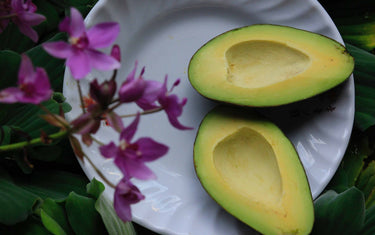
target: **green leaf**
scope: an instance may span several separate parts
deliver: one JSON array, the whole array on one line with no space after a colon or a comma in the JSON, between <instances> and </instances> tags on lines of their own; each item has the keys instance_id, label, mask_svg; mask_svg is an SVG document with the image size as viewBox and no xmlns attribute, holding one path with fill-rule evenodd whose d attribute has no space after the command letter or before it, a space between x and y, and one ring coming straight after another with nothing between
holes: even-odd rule
<instances>
[{"instance_id":1,"label":"green leaf","mask_svg":"<svg viewBox=\"0 0 375 235\"><path fill-rule=\"evenodd\" d=\"M48 231L55 235L66 235L65 231L64 231L58 223L43 210L41 210L41 219L43 224Z\"/></svg>"},{"instance_id":2,"label":"green leaf","mask_svg":"<svg viewBox=\"0 0 375 235\"><path fill-rule=\"evenodd\" d=\"M34 171L31 175L22 178L18 178L17 181L18 185L26 190L35 194L44 199L49 198L60 201L65 200L69 196L70 192L75 192L82 195L87 195L85 191L85 187L88 181L86 177L82 175L74 174L66 171L52 170L40 170Z\"/></svg>"},{"instance_id":3,"label":"green leaf","mask_svg":"<svg viewBox=\"0 0 375 235\"><path fill-rule=\"evenodd\" d=\"M366 210L365 221L363 226L359 234L364 235L371 235L375 234L375 206L373 206Z\"/></svg>"},{"instance_id":4,"label":"green leaf","mask_svg":"<svg viewBox=\"0 0 375 235\"><path fill-rule=\"evenodd\" d=\"M59 59L54 57L50 55L42 48L42 44L34 47L26 52L32 61L35 67L41 67L45 69L49 77L52 88L55 91L62 91L63 80L65 69L65 60ZM67 38L65 33L59 33L46 42L58 41L62 40L66 41Z\"/></svg>"},{"instance_id":5,"label":"green leaf","mask_svg":"<svg viewBox=\"0 0 375 235\"><path fill-rule=\"evenodd\" d=\"M48 235L52 234L50 233L46 229L41 223L38 219L32 216L29 216L27 220L25 221L12 226L5 226L1 224L0 225L0 234L5 234L14 235L12 234L19 235Z\"/></svg>"},{"instance_id":6,"label":"green leaf","mask_svg":"<svg viewBox=\"0 0 375 235\"><path fill-rule=\"evenodd\" d=\"M31 148L28 149L29 155L31 159L32 159L49 162L54 161L58 159L62 153L62 150L60 146L56 145L41 145L43 146L38 146Z\"/></svg>"},{"instance_id":7,"label":"green leaf","mask_svg":"<svg viewBox=\"0 0 375 235\"><path fill-rule=\"evenodd\" d=\"M133 225L129 222L125 223L118 217L114 209L111 201L107 199L103 193L105 186L94 178L87 186L87 192L95 198L97 199L95 205L96 210L99 212L107 230L110 235L129 235L136 234Z\"/></svg>"},{"instance_id":8,"label":"green leaf","mask_svg":"<svg viewBox=\"0 0 375 235\"><path fill-rule=\"evenodd\" d=\"M100 214L107 230L109 235L135 235L136 233L134 228L131 222L123 222L117 215L113 207L113 204L106 198L104 194L101 194L97 200L95 204L95 208Z\"/></svg>"},{"instance_id":9,"label":"green leaf","mask_svg":"<svg viewBox=\"0 0 375 235\"><path fill-rule=\"evenodd\" d=\"M6 145L10 143L11 139L11 135L12 131L10 127L6 125L2 126L0 126L0 145Z\"/></svg>"},{"instance_id":10,"label":"green leaf","mask_svg":"<svg viewBox=\"0 0 375 235\"><path fill-rule=\"evenodd\" d=\"M18 78L18 72L19 66L21 59L20 55L12 51L6 50L2 50L4 51L0 51L0 89L3 89L12 86L16 86ZM0 120L1 122L1 117Z\"/></svg>"},{"instance_id":11,"label":"green leaf","mask_svg":"<svg viewBox=\"0 0 375 235\"><path fill-rule=\"evenodd\" d=\"M99 181L94 178L93 178L91 182L87 185L86 189L88 194L92 196L96 199L100 198L99 197L105 189L105 186Z\"/></svg>"},{"instance_id":12,"label":"green leaf","mask_svg":"<svg viewBox=\"0 0 375 235\"><path fill-rule=\"evenodd\" d=\"M327 234L328 235L333 234L348 235L357 234L360 230L364 223L365 217L365 200L362 192L354 187L352 187L339 194L332 190L330 190L321 195L314 203L315 211L315 222L312 234L323 235Z\"/></svg>"},{"instance_id":13,"label":"green leaf","mask_svg":"<svg viewBox=\"0 0 375 235\"><path fill-rule=\"evenodd\" d=\"M41 219L44 226L52 233L57 235L70 234L73 232L69 224L69 223L65 210L64 206L55 202L55 201L49 198L44 201L44 202L41 207Z\"/></svg>"},{"instance_id":14,"label":"green leaf","mask_svg":"<svg viewBox=\"0 0 375 235\"><path fill-rule=\"evenodd\" d=\"M9 177L4 174L0 174L0 203L1 207L0 214L0 223L7 225L12 225L20 222L26 220L28 216L32 213L33 206L39 203L41 199L36 195L18 186L11 181Z\"/></svg>"},{"instance_id":15,"label":"green leaf","mask_svg":"<svg viewBox=\"0 0 375 235\"><path fill-rule=\"evenodd\" d=\"M72 228L74 232L78 235L84 235L88 234L92 235L97 234L106 234L106 230L99 214L95 208L95 200L91 198L79 195L73 192L71 192L66 200L65 206L69 221Z\"/></svg>"},{"instance_id":16,"label":"green leaf","mask_svg":"<svg viewBox=\"0 0 375 235\"><path fill-rule=\"evenodd\" d=\"M375 98L373 92L375 88L375 55L372 54L364 50L349 44L345 44L348 50L355 60L355 67L354 76L356 88L355 117L355 123L358 128L363 131L367 129L375 124Z\"/></svg>"}]
</instances>

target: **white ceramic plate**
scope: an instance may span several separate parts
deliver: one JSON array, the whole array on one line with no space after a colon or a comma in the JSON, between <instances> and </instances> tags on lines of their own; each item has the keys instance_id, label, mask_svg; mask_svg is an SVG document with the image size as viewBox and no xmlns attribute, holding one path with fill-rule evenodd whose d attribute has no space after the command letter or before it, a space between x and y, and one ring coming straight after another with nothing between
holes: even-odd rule
<instances>
[{"instance_id":1,"label":"white ceramic plate","mask_svg":"<svg viewBox=\"0 0 375 235\"><path fill-rule=\"evenodd\" d=\"M272 0L266 1L252 0L104 0L97 4L86 19L86 23L90 26L98 22L115 21L121 23L121 34L116 42L122 47L123 66L118 77L121 83L133 67L134 61L138 60L140 66L146 66L145 78L163 81L165 74L169 74L170 84L177 78L181 78L181 84L174 91L181 97L188 97L188 102L180 119L183 124L194 127L193 131L180 131L173 128L168 122L164 113L142 117L139 130L136 137L149 136L170 146L168 155L149 165L157 175L157 180L149 181L134 181L147 198L133 208L133 220L161 234L251 234L252 230L227 213L208 196L201 186L195 174L193 163L193 144L199 124L204 116L215 104L203 98L191 87L187 77L187 69L190 58L198 48L215 36L229 30L246 25L264 23L292 26L322 34L342 42L341 38L335 26L328 15L316 0ZM351 132L354 114L354 91L353 78L338 88L309 100L277 108L259 110L277 122L296 147L306 171L314 198L321 193L335 172L345 151ZM97 146L84 149L109 179L115 183L122 177L111 160L104 160L97 151ZM64 93L74 108L68 115L68 119L76 117L80 111L75 82L67 71L64 86ZM104 128L97 134L97 138L106 143L113 139L117 141L117 135L109 128ZM87 162L81 165L89 178L96 177L100 179ZM109 77L106 73L93 72L88 79ZM123 113L135 111L135 106L123 108ZM112 200L113 190L107 187L106 194ZM82 87L87 91L87 81Z\"/></svg>"}]
</instances>

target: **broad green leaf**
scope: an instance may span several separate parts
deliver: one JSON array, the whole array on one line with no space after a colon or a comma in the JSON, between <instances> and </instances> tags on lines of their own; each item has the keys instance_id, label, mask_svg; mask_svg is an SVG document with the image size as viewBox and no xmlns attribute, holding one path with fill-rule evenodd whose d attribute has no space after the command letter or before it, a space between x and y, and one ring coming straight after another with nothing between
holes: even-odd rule
<instances>
[{"instance_id":1,"label":"broad green leaf","mask_svg":"<svg viewBox=\"0 0 375 235\"><path fill-rule=\"evenodd\" d=\"M368 143L368 139L366 138L358 137L358 139L354 139L352 138L350 143L344 156L334 176L327 187L328 188L340 193L355 185L358 178L364 165L364 161L367 157L367 154L370 154Z\"/></svg>"},{"instance_id":2,"label":"broad green leaf","mask_svg":"<svg viewBox=\"0 0 375 235\"><path fill-rule=\"evenodd\" d=\"M50 232L55 235L66 235L66 233L57 222L42 209L40 214L42 222L46 229Z\"/></svg>"},{"instance_id":3,"label":"broad green leaf","mask_svg":"<svg viewBox=\"0 0 375 235\"><path fill-rule=\"evenodd\" d=\"M53 200L49 198L46 198L41 206L41 218L42 222L44 225L51 233L56 234L72 234L72 229L70 226L65 210L64 205L56 202Z\"/></svg>"},{"instance_id":4,"label":"broad green leaf","mask_svg":"<svg viewBox=\"0 0 375 235\"><path fill-rule=\"evenodd\" d=\"M60 146L58 145L41 145L43 146L38 146L31 148L28 149L29 157L32 159L49 162L54 161L58 159L62 153L62 150Z\"/></svg>"},{"instance_id":5,"label":"broad green leaf","mask_svg":"<svg viewBox=\"0 0 375 235\"><path fill-rule=\"evenodd\" d=\"M18 53L22 53L36 45L31 39L21 33L16 25L12 23L10 23L6 28L0 35L0 50L10 50L14 51Z\"/></svg>"},{"instance_id":6,"label":"broad green leaf","mask_svg":"<svg viewBox=\"0 0 375 235\"><path fill-rule=\"evenodd\" d=\"M373 206L366 210L366 212L365 221L363 226L359 234L364 235L371 235L375 234L375 206Z\"/></svg>"},{"instance_id":7,"label":"broad green leaf","mask_svg":"<svg viewBox=\"0 0 375 235\"><path fill-rule=\"evenodd\" d=\"M375 124L375 99L373 93L374 88L375 90L375 55L368 52L352 45L346 44L348 50L355 59L355 68L354 75L356 87L355 118L355 123L358 128L363 131L367 129Z\"/></svg>"},{"instance_id":8,"label":"broad green leaf","mask_svg":"<svg viewBox=\"0 0 375 235\"><path fill-rule=\"evenodd\" d=\"M8 235L51 235L47 229L46 231L46 229L38 219L32 216L29 216L27 220L25 221L12 226L7 226L0 224L0 234Z\"/></svg>"},{"instance_id":9,"label":"broad green leaf","mask_svg":"<svg viewBox=\"0 0 375 235\"><path fill-rule=\"evenodd\" d=\"M117 215L113 207L113 203L109 200L106 198L104 194L101 194L97 200L95 204L95 208L100 214L104 223L108 233L111 235L135 235L136 233L133 226L131 222L123 222Z\"/></svg>"},{"instance_id":10,"label":"broad green leaf","mask_svg":"<svg viewBox=\"0 0 375 235\"><path fill-rule=\"evenodd\" d=\"M7 177L3 173L0 176L0 203L1 207L0 214L0 223L7 225L13 225L20 222L26 220L28 216L32 213L32 209L35 204L39 203L41 199L36 195L20 187L15 184Z\"/></svg>"},{"instance_id":11,"label":"broad green leaf","mask_svg":"<svg viewBox=\"0 0 375 235\"><path fill-rule=\"evenodd\" d=\"M372 189L375 188L375 161L371 161L368 165L361 173L356 184L356 188L357 186L361 191L365 192L364 193L366 199L369 195Z\"/></svg>"},{"instance_id":12,"label":"broad green leaf","mask_svg":"<svg viewBox=\"0 0 375 235\"><path fill-rule=\"evenodd\" d=\"M12 51L6 50L2 50L4 51L0 51L0 89L3 89L12 86L16 86L18 78L18 74L19 66L21 59L20 55L19 54ZM1 117L0 120L1 122Z\"/></svg>"},{"instance_id":13,"label":"broad green leaf","mask_svg":"<svg viewBox=\"0 0 375 235\"><path fill-rule=\"evenodd\" d=\"M71 192L66 200L65 206L69 221L75 234L80 235L84 235L88 234L92 235L97 234L106 234L106 230L99 214L95 208L95 200L91 198L79 195L73 192Z\"/></svg>"},{"instance_id":14,"label":"broad green leaf","mask_svg":"<svg viewBox=\"0 0 375 235\"><path fill-rule=\"evenodd\" d=\"M68 197L71 192L76 192L77 194L86 195L85 188L88 181L86 177L82 175L75 174L65 171L56 170L41 170L35 171L29 176L17 179L18 185L28 191L34 194L39 196L44 199L49 198L60 201L62 201Z\"/></svg>"},{"instance_id":15,"label":"broad green leaf","mask_svg":"<svg viewBox=\"0 0 375 235\"><path fill-rule=\"evenodd\" d=\"M11 135L12 131L10 127L6 125L2 125L4 126L0 126L0 145L6 145L10 143L11 139Z\"/></svg>"},{"instance_id":16,"label":"broad green leaf","mask_svg":"<svg viewBox=\"0 0 375 235\"><path fill-rule=\"evenodd\" d=\"M329 235L333 234L348 235L357 234L360 230L364 223L365 217L365 200L362 192L356 188L352 187L339 194L332 190L330 190L321 195L314 203L315 211L315 222L312 234L321 235Z\"/></svg>"},{"instance_id":17,"label":"broad green leaf","mask_svg":"<svg viewBox=\"0 0 375 235\"><path fill-rule=\"evenodd\" d=\"M94 178L87 186L87 192L92 196L97 199L95 205L96 210L99 212L107 230L110 235L129 235L136 234L133 226L131 222L124 223L117 215L113 207L113 203L105 197L103 193L105 186L99 181Z\"/></svg>"},{"instance_id":18,"label":"broad green leaf","mask_svg":"<svg viewBox=\"0 0 375 235\"><path fill-rule=\"evenodd\" d=\"M92 196L96 199L100 198L99 197L105 189L105 186L99 181L94 178L93 178L89 184L87 185L86 189L88 194Z\"/></svg>"},{"instance_id":19,"label":"broad green leaf","mask_svg":"<svg viewBox=\"0 0 375 235\"><path fill-rule=\"evenodd\" d=\"M41 44L35 47L34 47L26 52L31 59L35 67L41 67L45 69L49 77L52 88L55 91L62 91L63 79L65 68L65 60L59 59L54 57L50 55L43 49ZM47 42L66 40L66 33L58 33Z\"/></svg>"}]
</instances>

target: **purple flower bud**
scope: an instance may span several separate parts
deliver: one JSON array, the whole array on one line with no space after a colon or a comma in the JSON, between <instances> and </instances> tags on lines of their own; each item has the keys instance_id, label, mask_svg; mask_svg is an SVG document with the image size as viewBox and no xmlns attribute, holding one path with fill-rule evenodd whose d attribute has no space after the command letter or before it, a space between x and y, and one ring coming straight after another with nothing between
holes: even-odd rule
<instances>
[{"instance_id":1,"label":"purple flower bud","mask_svg":"<svg viewBox=\"0 0 375 235\"><path fill-rule=\"evenodd\" d=\"M115 44L116 45L113 45L111 52L111 56L115 58L117 61L121 62L121 53L119 45Z\"/></svg>"},{"instance_id":2,"label":"purple flower bud","mask_svg":"<svg viewBox=\"0 0 375 235\"><path fill-rule=\"evenodd\" d=\"M106 109L111 102L116 91L116 87L117 87L116 83L114 80L104 81L103 83L99 84L97 80L97 78L90 83L90 97L96 101L96 102L102 106L102 109Z\"/></svg>"}]
</instances>

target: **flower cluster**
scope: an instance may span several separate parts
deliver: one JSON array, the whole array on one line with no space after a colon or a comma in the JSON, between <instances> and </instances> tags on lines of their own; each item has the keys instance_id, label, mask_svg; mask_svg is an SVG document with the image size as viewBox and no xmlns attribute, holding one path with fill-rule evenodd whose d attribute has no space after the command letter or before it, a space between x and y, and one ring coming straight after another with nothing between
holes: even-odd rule
<instances>
[{"instance_id":1,"label":"flower cluster","mask_svg":"<svg viewBox=\"0 0 375 235\"><path fill-rule=\"evenodd\" d=\"M5 0L0 2L0 33L8 26L9 22L12 22L19 27L20 32L29 37L32 41L37 42L38 40L38 35L36 31L31 27L39 24L46 19L44 16L36 13L37 8L35 4L33 4L31 0Z\"/></svg>"},{"instance_id":2,"label":"flower cluster","mask_svg":"<svg viewBox=\"0 0 375 235\"><path fill-rule=\"evenodd\" d=\"M90 104L85 107L82 101L82 114L69 122L61 116L42 117L47 121L67 131L72 141L72 147L80 156L90 161L89 157L83 153L80 145L73 135L80 135L83 143L90 146L94 140L100 145L99 150L104 158L111 159L121 172L123 176L119 183L115 185L103 178L109 185L115 187L114 204L115 210L120 218L125 221L131 221L131 212L130 205L138 202L145 197L136 186L130 180L134 178L145 180L155 178L155 174L146 166L147 162L157 160L168 152L167 146L148 137L144 137L134 140L135 135L142 115L156 112L164 111L171 125L177 129L184 130L191 128L181 124L178 118L182 115L183 108L187 102L187 98L181 99L172 91L181 82L178 78L168 90L167 75L163 82L144 79L145 67L137 74L138 63L136 61L134 68L119 87L116 82L117 70L121 64L121 56L120 47L114 43L120 31L119 23L113 22L100 23L86 30L83 18L77 9L71 7L70 14L59 25L59 30L68 33L68 41L47 42L42 45L45 51L54 57L66 59L66 64L78 85L80 98L84 99L78 82L94 69L101 70L113 70L113 77L100 83L97 78L90 82L89 93L91 100ZM42 68L34 68L31 61L26 55L23 54L18 76L18 86L4 89L0 93L0 102L7 103L18 103L16 102L39 104L51 97L52 92L48 76ZM27 13L34 17L35 8L31 1L25 1L11 1L9 14L22 6L24 10L17 11L17 20L13 19L15 23L22 22L23 26L33 24L20 20ZM96 140L94 135L100 128L103 120L119 134L119 141L105 144ZM138 113L122 116L115 112L119 106L134 103L140 108ZM122 119L126 117L134 117L134 119L128 126L124 126ZM98 49L112 47L110 54L105 54ZM7 1L1 3L0 14L4 14Z\"/></svg>"}]
</instances>

